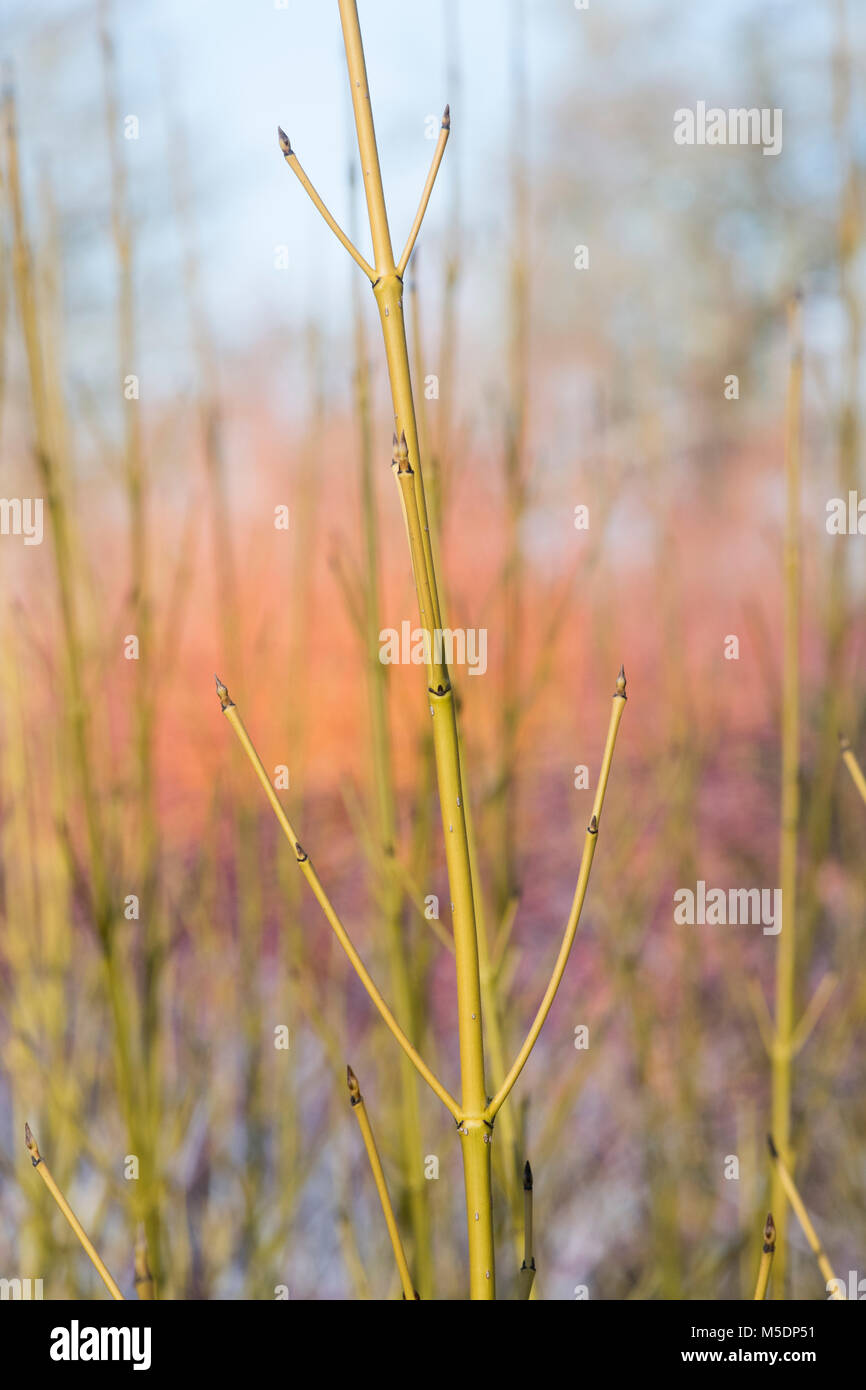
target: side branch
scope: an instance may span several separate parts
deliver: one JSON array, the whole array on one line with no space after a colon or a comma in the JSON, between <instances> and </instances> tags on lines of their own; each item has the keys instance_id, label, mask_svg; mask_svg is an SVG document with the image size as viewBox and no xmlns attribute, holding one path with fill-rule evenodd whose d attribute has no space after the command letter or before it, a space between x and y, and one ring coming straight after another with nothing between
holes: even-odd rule
<instances>
[{"instance_id":1,"label":"side branch","mask_svg":"<svg viewBox=\"0 0 866 1390\"><path fill-rule=\"evenodd\" d=\"M406 437L404 432L398 441L395 433L392 467L398 486L408 539L421 623L427 639L426 665L428 685L431 690L442 693L450 688L450 680L441 650L436 647L435 634L439 625L435 593L435 582L431 577L424 545L424 529L419 510L415 475L410 464Z\"/></svg>"},{"instance_id":2,"label":"side branch","mask_svg":"<svg viewBox=\"0 0 866 1390\"><path fill-rule=\"evenodd\" d=\"M838 976L828 971L821 979L798 1024L792 1033L790 1046L792 1057L800 1052L811 1035L838 983Z\"/></svg>"},{"instance_id":3,"label":"side branch","mask_svg":"<svg viewBox=\"0 0 866 1390\"><path fill-rule=\"evenodd\" d=\"M866 804L866 777L852 748L850 742L846 736L840 734L839 741L842 758L862 799Z\"/></svg>"},{"instance_id":4,"label":"side branch","mask_svg":"<svg viewBox=\"0 0 866 1390\"><path fill-rule=\"evenodd\" d=\"M530 1055L551 1007L564 973L579 923L598 837L598 829L618 730L626 702L624 669L621 667L616 686L593 811L586 834L578 878L571 910L558 956L550 981L525 1041L501 1087L487 1107L486 1118L492 1122L511 1090Z\"/></svg>"},{"instance_id":5,"label":"side branch","mask_svg":"<svg viewBox=\"0 0 866 1390\"><path fill-rule=\"evenodd\" d=\"M822 1247L810 1217L792 1176L778 1150L772 1135L767 1135L767 1142L772 1162L779 1176L781 1184L816 1260L825 1283L825 1287L831 1299L839 1301L845 1299L842 1282L836 1280L830 1261Z\"/></svg>"},{"instance_id":6,"label":"side branch","mask_svg":"<svg viewBox=\"0 0 866 1390\"><path fill-rule=\"evenodd\" d=\"M404 1300L418 1300L419 1296L414 1287L402 1243L370 1121L357 1079L351 1067L347 1065L347 1080L351 1106L357 1119L379 1197L400 1278Z\"/></svg>"},{"instance_id":7,"label":"side branch","mask_svg":"<svg viewBox=\"0 0 866 1390\"><path fill-rule=\"evenodd\" d=\"M308 856L300 844L245 727L239 713L226 688L217 677L216 684L221 706L265 791L280 826L294 853L298 863L329 923L361 982L386 1025L422 1077L457 1121L462 1113L457 1103L431 1070L403 1032L365 967Z\"/></svg>"},{"instance_id":8,"label":"side branch","mask_svg":"<svg viewBox=\"0 0 866 1390\"><path fill-rule=\"evenodd\" d=\"M450 107L446 105L434 154L417 212L404 249L396 268L397 276L403 277L422 224L450 133Z\"/></svg>"},{"instance_id":9,"label":"side branch","mask_svg":"<svg viewBox=\"0 0 866 1390\"><path fill-rule=\"evenodd\" d=\"M36 1140L30 1129L29 1124L25 1124L25 1143L33 1164L58 1207L90 1259L100 1277L114 1300L125 1301L124 1296L102 1260L55 1180L39 1150Z\"/></svg>"},{"instance_id":10,"label":"side branch","mask_svg":"<svg viewBox=\"0 0 866 1390\"><path fill-rule=\"evenodd\" d=\"M289 139L282 128L278 127L279 144L286 162L295 174L326 223L337 238L368 277L372 284L376 279L376 273L354 245L333 217L309 179L291 147Z\"/></svg>"}]
</instances>

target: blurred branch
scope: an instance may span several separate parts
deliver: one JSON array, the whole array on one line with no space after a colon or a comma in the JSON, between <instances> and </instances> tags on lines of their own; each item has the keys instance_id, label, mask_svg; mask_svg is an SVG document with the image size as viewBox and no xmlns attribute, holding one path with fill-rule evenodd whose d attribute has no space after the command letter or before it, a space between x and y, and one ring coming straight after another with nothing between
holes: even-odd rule
<instances>
[{"instance_id":1,"label":"blurred branch","mask_svg":"<svg viewBox=\"0 0 866 1390\"><path fill-rule=\"evenodd\" d=\"M626 681L622 667L616 684L603 759L592 815L586 834L583 853L571 911L560 950L551 979L529 1032L509 1072L496 1095L488 1104L486 1115L492 1121L513 1087L535 1044L551 1007L564 973L579 923L598 837L598 831L616 739L626 700Z\"/></svg>"}]
</instances>

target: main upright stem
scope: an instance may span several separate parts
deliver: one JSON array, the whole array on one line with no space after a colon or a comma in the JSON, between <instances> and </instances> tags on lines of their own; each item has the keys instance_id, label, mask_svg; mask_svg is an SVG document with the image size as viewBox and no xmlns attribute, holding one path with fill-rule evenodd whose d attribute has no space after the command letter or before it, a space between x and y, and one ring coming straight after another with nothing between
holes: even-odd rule
<instances>
[{"instance_id":1,"label":"main upright stem","mask_svg":"<svg viewBox=\"0 0 866 1390\"><path fill-rule=\"evenodd\" d=\"M434 747L451 899L457 973L458 1020L463 1112L458 1125L463 1149L470 1265L470 1298L494 1299L495 1285L490 1154L493 1125L484 1117L487 1103L484 1069L480 980L471 869L461 781L455 705L448 670L440 662L428 693L434 732ZM422 600L422 621L431 638L441 622L421 464L403 309L403 283L394 260L381 175L356 0L339 0L339 5L374 253L376 278L373 285L380 315L393 403L396 436L405 436L408 460L401 472L413 474L408 503L416 508L419 544L411 548L416 587Z\"/></svg>"},{"instance_id":2,"label":"main upright stem","mask_svg":"<svg viewBox=\"0 0 866 1390\"><path fill-rule=\"evenodd\" d=\"M772 1059L772 1122L774 1138L785 1165L795 1167L791 1147L791 1093L796 980L797 893L797 851L799 820L799 741L800 501L800 453L803 365L801 309L798 297L789 305L789 337L790 357L786 415L785 467L786 477L786 518L784 548L784 574L781 827L780 834L780 883L782 899L782 929L777 942L775 1032ZM775 1298L784 1299L788 1262L788 1199L778 1165L773 1166L770 1203L779 1237L774 1269Z\"/></svg>"}]
</instances>

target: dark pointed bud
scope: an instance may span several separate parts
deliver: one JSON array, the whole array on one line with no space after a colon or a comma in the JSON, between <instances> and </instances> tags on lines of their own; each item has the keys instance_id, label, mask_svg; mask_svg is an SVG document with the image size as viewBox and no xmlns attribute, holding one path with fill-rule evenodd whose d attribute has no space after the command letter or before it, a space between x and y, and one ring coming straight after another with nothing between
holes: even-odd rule
<instances>
[{"instance_id":1,"label":"dark pointed bud","mask_svg":"<svg viewBox=\"0 0 866 1390\"><path fill-rule=\"evenodd\" d=\"M774 1159L778 1159L779 1155L772 1134L768 1133L767 1136L767 1141L770 1154Z\"/></svg>"},{"instance_id":2,"label":"dark pointed bud","mask_svg":"<svg viewBox=\"0 0 866 1390\"><path fill-rule=\"evenodd\" d=\"M588 828L588 833L593 834L598 834L598 820L596 815L594 814L591 818Z\"/></svg>"},{"instance_id":3,"label":"dark pointed bud","mask_svg":"<svg viewBox=\"0 0 866 1390\"><path fill-rule=\"evenodd\" d=\"M838 733L838 738L840 749L843 753L849 750L851 746L850 741L846 735L842 733Z\"/></svg>"},{"instance_id":4,"label":"dark pointed bud","mask_svg":"<svg viewBox=\"0 0 866 1390\"><path fill-rule=\"evenodd\" d=\"M765 1253L772 1253L775 1247L776 1231L772 1213L768 1213L765 1224L764 1233L764 1249Z\"/></svg>"},{"instance_id":5,"label":"dark pointed bud","mask_svg":"<svg viewBox=\"0 0 866 1390\"><path fill-rule=\"evenodd\" d=\"M626 699L626 678L624 669L624 665L621 664L620 670L616 682L616 694Z\"/></svg>"},{"instance_id":6,"label":"dark pointed bud","mask_svg":"<svg viewBox=\"0 0 866 1390\"><path fill-rule=\"evenodd\" d=\"M442 128L449 131L451 126L450 104L446 104L442 120Z\"/></svg>"},{"instance_id":7,"label":"dark pointed bud","mask_svg":"<svg viewBox=\"0 0 866 1390\"><path fill-rule=\"evenodd\" d=\"M216 690L219 698L222 710L224 711L228 708L234 706L234 702L230 698L228 691L225 685L221 682L219 677L215 675Z\"/></svg>"},{"instance_id":8,"label":"dark pointed bud","mask_svg":"<svg viewBox=\"0 0 866 1390\"><path fill-rule=\"evenodd\" d=\"M523 1176L523 1185L524 1191L532 1191L533 1187L533 1175L529 1161L527 1160L524 1167Z\"/></svg>"},{"instance_id":9,"label":"dark pointed bud","mask_svg":"<svg viewBox=\"0 0 866 1390\"><path fill-rule=\"evenodd\" d=\"M25 1123L25 1144L31 1156L32 1166L37 1167L42 1162L37 1143L33 1135L28 1123Z\"/></svg>"},{"instance_id":10,"label":"dark pointed bud","mask_svg":"<svg viewBox=\"0 0 866 1390\"><path fill-rule=\"evenodd\" d=\"M289 156L293 153L289 139L285 132L278 125L278 137L281 150L285 157Z\"/></svg>"},{"instance_id":11,"label":"dark pointed bud","mask_svg":"<svg viewBox=\"0 0 866 1390\"><path fill-rule=\"evenodd\" d=\"M356 1105L360 1103L361 1099L360 1089L358 1081L351 1067L347 1065L347 1083L350 1095L352 1106Z\"/></svg>"}]
</instances>

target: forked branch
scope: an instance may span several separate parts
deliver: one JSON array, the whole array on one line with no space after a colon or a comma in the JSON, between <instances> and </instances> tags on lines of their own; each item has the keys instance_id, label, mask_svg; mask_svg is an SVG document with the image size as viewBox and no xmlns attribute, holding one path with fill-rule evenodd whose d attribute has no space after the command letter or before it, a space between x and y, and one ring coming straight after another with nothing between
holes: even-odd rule
<instances>
[{"instance_id":1,"label":"forked branch","mask_svg":"<svg viewBox=\"0 0 866 1390\"><path fill-rule=\"evenodd\" d=\"M431 1070L403 1032L365 967L307 854L302 847L274 789L237 709L224 684L216 677L216 686L221 706L253 768L266 794L285 837L327 920L371 1000L392 1034L423 1078L456 1120L461 1113L457 1103Z\"/></svg>"},{"instance_id":2,"label":"forked branch","mask_svg":"<svg viewBox=\"0 0 866 1390\"><path fill-rule=\"evenodd\" d=\"M617 734L626 701L626 682L624 670L621 666L616 685L599 780L592 815L586 833L579 873L571 910L557 960L548 986L525 1041L501 1087L487 1107L486 1116L491 1123L511 1090L530 1055L549 1012L563 976L578 927L598 837L598 831Z\"/></svg>"},{"instance_id":3,"label":"forked branch","mask_svg":"<svg viewBox=\"0 0 866 1390\"><path fill-rule=\"evenodd\" d=\"M422 193L418 208L403 251L396 265L378 267L378 273L369 264L337 222L318 193L299 161L285 132L278 126L278 136L281 150L287 163L294 173L328 226L373 284L381 275L394 271L402 279L418 237L450 134L450 107L446 105L429 172Z\"/></svg>"}]
</instances>

